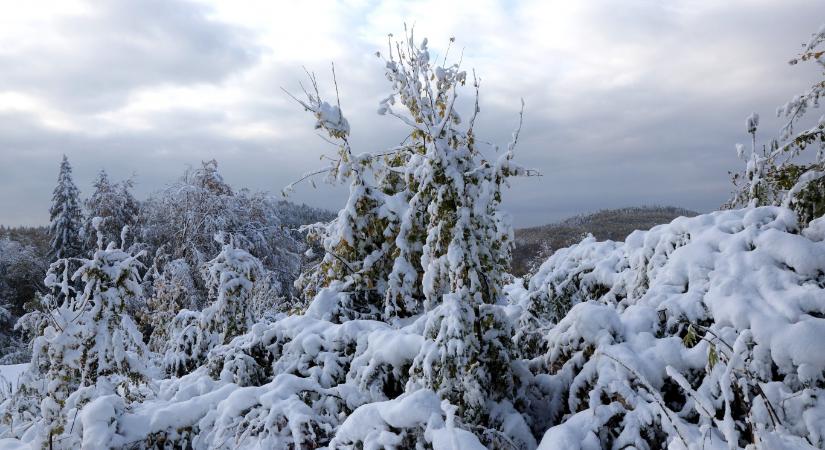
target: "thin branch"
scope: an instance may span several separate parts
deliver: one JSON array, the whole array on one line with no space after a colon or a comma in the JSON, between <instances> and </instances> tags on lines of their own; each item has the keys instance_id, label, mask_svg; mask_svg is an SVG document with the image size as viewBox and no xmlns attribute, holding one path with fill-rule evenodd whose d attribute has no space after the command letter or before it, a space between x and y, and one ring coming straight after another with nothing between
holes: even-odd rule
<instances>
[{"instance_id":1,"label":"thin branch","mask_svg":"<svg viewBox=\"0 0 825 450\"><path fill-rule=\"evenodd\" d=\"M521 100L521 108L519 114L519 121L518 126L516 130L513 135L513 139L508 146L508 151L512 152L517 145L520 134L522 128L525 104L523 97Z\"/></svg>"},{"instance_id":2,"label":"thin branch","mask_svg":"<svg viewBox=\"0 0 825 450\"><path fill-rule=\"evenodd\" d=\"M287 185L282 191L283 194L285 194L293 189L295 185L299 184L307 179L320 174L331 171L331 169L329 166L328 168L322 169L307 173L297 180Z\"/></svg>"}]
</instances>

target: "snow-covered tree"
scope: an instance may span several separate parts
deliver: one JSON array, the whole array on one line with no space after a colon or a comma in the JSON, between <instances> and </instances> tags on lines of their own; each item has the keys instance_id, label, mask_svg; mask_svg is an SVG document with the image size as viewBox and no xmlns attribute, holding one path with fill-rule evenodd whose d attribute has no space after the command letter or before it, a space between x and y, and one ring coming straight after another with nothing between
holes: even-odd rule
<instances>
[{"instance_id":1,"label":"snow-covered tree","mask_svg":"<svg viewBox=\"0 0 825 450\"><path fill-rule=\"evenodd\" d=\"M141 336L132 319L125 311L128 304L136 302L143 294L139 271L143 266L139 260L146 255L144 251L132 255L125 246L126 228L121 234L121 246L111 241L104 247L103 233L98 230L98 247L90 259L84 260L72 277L83 282L83 289L73 301L77 309L82 313L76 323L83 328L83 351L80 358L81 382L87 385L93 383L101 376L119 375L126 381L143 379L146 375L146 349ZM92 225L100 225L103 221L99 219Z\"/></svg>"},{"instance_id":2,"label":"snow-covered tree","mask_svg":"<svg viewBox=\"0 0 825 450\"><path fill-rule=\"evenodd\" d=\"M94 190L90 198L85 201L87 221L84 225L85 247L91 254L97 247L98 233L102 233L104 242L115 242L120 239L120 235L124 227L134 227L139 213L139 204L131 192L134 182L130 179L119 182L112 182L105 170L101 170L93 185ZM103 219L96 230L92 222L95 217Z\"/></svg>"},{"instance_id":3,"label":"snow-covered tree","mask_svg":"<svg viewBox=\"0 0 825 450\"><path fill-rule=\"evenodd\" d=\"M78 256L82 250L82 244L80 235L83 217L79 197L79 191L72 179L72 169L67 157L63 154L57 185L54 190L50 210L50 224L49 233L51 237L50 250L50 256L53 260Z\"/></svg>"},{"instance_id":4,"label":"snow-covered tree","mask_svg":"<svg viewBox=\"0 0 825 450\"><path fill-rule=\"evenodd\" d=\"M507 177L528 173L512 162L518 132L506 151L489 160L476 145L474 126L479 107L476 100L470 119L465 124L455 109L459 88L466 83L467 75L457 64L443 67L431 61L426 39L419 45L410 34L386 59L386 75L394 91L382 102L378 113L398 118L411 128L406 143L378 154L354 154L349 145L349 127L339 108L322 100L313 77L313 91L302 105L316 116L316 125L339 143L339 151L327 171L329 178L351 182L349 202L325 233L325 259L311 276L326 280L319 285L329 287L331 279L342 282L334 287L343 293L338 308L351 309L350 297L377 285L386 291L381 305L384 319L393 320L429 311L424 334L427 341L412 366L409 389L428 388L457 407L462 420L484 427L490 425L488 403L513 397L514 383L510 368L510 325L494 305L503 298L503 278L509 262L513 239L509 219L498 210ZM379 306L375 300L366 302L374 309ZM355 285L365 279L366 286Z\"/></svg>"},{"instance_id":5,"label":"snow-covered tree","mask_svg":"<svg viewBox=\"0 0 825 450\"><path fill-rule=\"evenodd\" d=\"M751 136L751 147L748 153L742 144L737 144L737 154L745 163L744 172L733 174L735 190L733 198L727 203L727 207L774 205L781 205L795 209L801 222L806 223L825 214L825 115L821 116L814 126L798 131L797 129L811 108L817 108L821 97L825 96L825 81L819 81L810 88L777 109L777 115L785 121L777 136L761 149L757 148L756 132L759 125L759 115L753 114L746 119L746 130ZM822 71L825 78L825 55L821 48L825 40L825 25L811 37L798 57L791 60L790 64L795 65L801 62L814 62ZM815 147L815 155L810 155L809 147Z\"/></svg>"},{"instance_id":6,"label":"snow-covered tree","mask_svg":"<svg viewBox=\"0 0 825 450\"><path fill-rule=\"evenodd\" d=\"M502 278L509 264L513 238L508 219L497 209L501 199L501 189L509 176L526 174L525 170L511 163L518 132L505 152L491 163L476 146L474 124L479 109L477 101L465 128L455 108L459 85L466 83L466 74L458 66L440 67L431 62L426 39L419 47L409 35L404 51L390 52L386 76L398 90L383 103L382 112L403 118L412 129L413 141L419 148L405 166L411 193L409 207L403 219L398 240L399 246L421 245L422 255L420 262L423 285L423 304L408 302L413 296L406 292L400 296L408 300L406 304L394 304L396 310L412 313L422 310L433 310L425 330L426 343L413 365L413 382L434 390L458 407L461 418L473 424L487 424L487 401L505 399L512 396L513 382L510 373L507 337L510 331L499 315L489 313L484 305L498 302L502 297ZM400 255L394 266L406 275L412 262ZM404 106L406 115L396 112L392 105L397 101Z\"/></svg>"},{"instance_id":7,"label":"snow-covered tree","mask_svg":"<svg viewBox=\"0 0 825 450\"><path fill-rule=\"evenodd\" d=\"M203 311L204 330L217 334L219 344L228 343L231 339L248 331L253 322L251 306L251 298L254 285L263 273L263 267L259 260L244 250L235 247L234 243L230 237L229 242L224 244L221 251L206 267L206 272L205 276L215 299L214 303Z\"/></svg>"},{"instance_id":8,"label":"snow-covered tree","mask_svg":"<svg viewBox=\"0 0 825 450\"><path fill-rule=\"evenodd\" d=\"M30 416L35 407L40 409L35 422L39 423L36 441L45 446L52 445L55 439L72 442L74 427L68 425L69 418L97 395L115 394L132 400L140 395L140 384L149 380L148 351L136 326L125 310L126 304L142 294L139 274L141 253L131 254L122 246L118 247L113 241L104 248L103 233L98 232L98 248L90 259L80 259L80 267L70 276L70 261L62 258L51 265L45 281L46 286L60 295L48 294L44 302L48 307L46 325L41 335L34 339L32 360L22 382L25 387L18 391L16 420ZM75 292L71 283L72 279L80 282L82 290ZM92 222L97 228L103 221L98 218ZM30 399L40 400L33 403Z\"/></svg>"},{"instance_id":9,"label":"snow-covered tree","mask_svg":"<svg viewBox=\"0 0 825 450\"><path fill-rule=\"evenodd\" d=\"M170 341L164 357L164 365L169 373L180 375L187 373L205 361L208 352L214 347L228 343L234 338L248 331L254 322L253 317L253 295L256 284L264 272L261 262L249 253L236 247L230 236L219 254L204 267L204 277L207 281L214 301L211 305L199 312L183 309L171 321ZM224 240L224 236L219 234L214 238L219 241Z\"/></svg>"},{"instance_id":10,"label":"snow-covered tree","mask_svg":"<svg viewBox=\"0 0 825 450\"><path fill-rule=\"evenodd\" d=\"M218 233L232 234L235 245L248 251L260 260L281 286L281 295L289 297L293 281L298 275L303 247L296 234L281 223L280 212L290 209L276 199L262 192L251 192L245 189L233 190L223 179L218 170L217 161L203 162L197 169L188 170L181 179L154 195L142 204L139 225L141 241L147 243L149 252L155 254L162 248L170 261L183 258L194 272L208 262L210 257L220 252L223 246L212 238ZM205 281L194 276L197 297L206 298L208 291Z\"/></svg>"}]
</instances>

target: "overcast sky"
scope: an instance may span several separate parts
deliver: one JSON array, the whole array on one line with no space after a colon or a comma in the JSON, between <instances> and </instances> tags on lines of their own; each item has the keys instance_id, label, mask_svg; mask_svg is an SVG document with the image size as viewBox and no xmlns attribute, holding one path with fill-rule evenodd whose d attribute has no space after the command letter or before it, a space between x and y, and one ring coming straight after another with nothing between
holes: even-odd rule
<instances>
[{"instance_id":1,"label":"overcast sky","mask_svg":"<svg viewBox=\"0 0 825 450\"><path fill-rule=\"evenodd\" d=\"M825 2L818 0L732 0L444 1L365 0L329 1L218 0L206 2L171 0L61 1L0 0L0 224L45 224L61 153L69 155L81 193L87 195L96 172L104 168L116 179L136 175L138 197L145 197L180 175L187 166L216 157L224 176L233 186L279 192L283 186L321 164L319 157L332 148L316 136L312 119L280 90L299 91L305 65L331 92L330 62L335 62L343 110L350 120L356 150L373 151L400 142L405 130L393 118L376 115L377 104L389 91L376 51L386 48L387 34L403 35L403 23L414 24L417 37L428 37L432 52L440 55L452 35L464 50L463 67L475 69L482 79L481 114L476 130L482 140L505 145L517 121L521 97L527 104L517 159L542 173L543 177L514 180L504 202L517 226L534 225L601 208L651 204L675 205L705 212L717 208L730 194L727 171L739 169L733 144L747 140L743 119L753 110L763 115L761 135L767 137L776 129L775 108L818 78L817 70L809 65L790 67L786 62L825 20ZM343 200L341 187L299 185L293 199L335 209Z\"/></svg>"}]
</instances>

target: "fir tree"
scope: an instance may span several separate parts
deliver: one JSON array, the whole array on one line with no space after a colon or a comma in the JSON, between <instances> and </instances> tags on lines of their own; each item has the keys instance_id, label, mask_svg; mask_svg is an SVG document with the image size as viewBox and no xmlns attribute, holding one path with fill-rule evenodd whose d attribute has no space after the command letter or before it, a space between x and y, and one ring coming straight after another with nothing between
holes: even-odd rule
<instances>
[{"instance_id":1,"label":"fir tree","mask_svg":"<svg viewBox=\"0 0 825 450\"><path fill-rule=\"evenodd\" d=\"M53 260L78 256L82 248L80 234L82 223L82 213L79 198L79 192L72 178L72 170L67 157L63 154L57 185L54 190L50 212L50 225L49 232L51 239L49 250L49 256Z\"/></svg>"}]
</instances>

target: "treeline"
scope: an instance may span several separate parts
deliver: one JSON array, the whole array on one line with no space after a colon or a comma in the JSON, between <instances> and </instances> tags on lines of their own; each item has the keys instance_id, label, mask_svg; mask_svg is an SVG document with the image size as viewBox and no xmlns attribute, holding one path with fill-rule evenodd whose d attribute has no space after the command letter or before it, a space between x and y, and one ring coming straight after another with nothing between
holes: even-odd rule
<instances>
[{"instance_id":1,"label":"treeline","mask_svg":"<svg viewBox=\"0 0 825 450\"><path fill-rule=\"evenodd\" d=\"M203 308L209 289L200 271L204 264L219 253L223 244L215 238L224 239L260 258L272 303L288 304L293 301L293 282L308 261L301 225L332 220L334 214L328 211L286 201L266 193L232 188L220 175L216 161L203 162L199 167L189 169L177 180L142 201L134 198L132 179L114 181L101 169L93 184L91 194L85 200L73 180L71 166L64 155L52 201L49 227L0 227L0 332L0 364L25 361L29 354L20 326L15 333L15 324L24 314L43 310L42 296L49 292L42 281L50 264L60 258L76 259L93 257L101 241L104 248L111 243L127 248L134 253L143 252L139 274L149 299L157 292L169 292L168 282L187 287L185 299L177 299L180 307ZM139 318L146 315L145 305L129 305ZM71 265L70 272L79 268ZM73 280L74 288L80 280Z\"/></svg>"}]
</instances>

